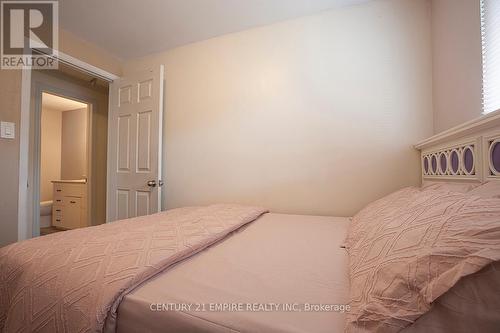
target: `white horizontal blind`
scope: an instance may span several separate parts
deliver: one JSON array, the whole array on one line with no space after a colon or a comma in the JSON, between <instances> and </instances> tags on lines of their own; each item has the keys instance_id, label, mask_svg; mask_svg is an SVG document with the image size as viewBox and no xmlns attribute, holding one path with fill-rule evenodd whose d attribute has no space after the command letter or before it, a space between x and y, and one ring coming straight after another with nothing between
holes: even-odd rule
<instances>
[{"instance_id":1,"label":"white horizontal blind","mask_svg":"<svg viewBox=\"0 0 500 333\"><path fill-rule=\"evenodd\" d=\"M500 0L481 0L481 22L483 65L483 112L488 113L500 109Z\"/></svg>"}]
</instances>

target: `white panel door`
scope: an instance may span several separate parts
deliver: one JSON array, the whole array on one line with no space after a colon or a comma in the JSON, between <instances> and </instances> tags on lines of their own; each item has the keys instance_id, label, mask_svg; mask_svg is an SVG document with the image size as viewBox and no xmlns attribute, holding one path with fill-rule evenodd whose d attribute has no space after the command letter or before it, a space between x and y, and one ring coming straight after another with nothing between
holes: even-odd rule
<instances>
[{"instance_id":1,"label":"white panel door","mask_svg":"<svg viewBox=\"0 0 500 333\"><path fill-rule=\"evenodd\" d=\"M162 128L163 92L163 65L157 68L137 73L120 78L112 83L110 89L110 103L108 119L108 187L107 222L155 213L161 211L161 150Z\"/></svg>"}]
</instances>

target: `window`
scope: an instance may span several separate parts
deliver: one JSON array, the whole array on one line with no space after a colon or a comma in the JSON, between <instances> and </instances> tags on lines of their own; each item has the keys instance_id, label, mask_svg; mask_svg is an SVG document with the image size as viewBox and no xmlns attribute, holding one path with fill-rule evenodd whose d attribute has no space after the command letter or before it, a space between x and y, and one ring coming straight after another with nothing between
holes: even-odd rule
<instances>
[{"instance_id":1,"label":"window","mask_svg":"<svg viewBox=\"0 0 500 333\"><path fill-rule=\"evenodd\" d=\"M483 113L489 113L500 109L500 0L481 0L481 23L482 45L483 67Z\"/></svg>"}]
</instances>

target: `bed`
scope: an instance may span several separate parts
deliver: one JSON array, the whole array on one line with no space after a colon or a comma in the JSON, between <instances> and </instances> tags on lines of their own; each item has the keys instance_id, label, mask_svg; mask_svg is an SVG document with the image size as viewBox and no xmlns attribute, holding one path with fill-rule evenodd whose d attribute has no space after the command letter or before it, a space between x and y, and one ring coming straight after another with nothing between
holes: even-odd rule
<instances>
[{"instance_id":1,"label":"bed","mask_svg":"<svg viewBox=\"0 0 500 333\"><path fill-rule=\"evenodd\" d=\"M345 324L345 312L322 312L272 311L209 311L208 304L257 304L279 303L279 307L285 304L347 304L349 287L347 267L347 254L341 246L350 220L346 218L275 214L265 214L253 223L239 230L222 242L171 268L167 274L162 274L127 295L118 308L117 332L129 333L136 332L232 332L236 331L275 332L341 332ZM193 306L192 310L150 311L150 305L163 303L182 304L205 304L207 311L203 312Z\"/></svg>"},{"instance_id":2,"label":"bed","mask_svg":"<svg viewBox=\"0 0 500 333\"><path fill-rule=\"evenodd\" d=\"M402 189L369 205L352 218L273 214L262 208L233 205L182 208L144 217L37 238L0 249L0 326L4 331L49 332L120 332L400 332L413 333L468 332L479 329L483 332L496 332L500 326L500 219L500 113L497 112L423 141L416 146L421 153L423 187ZM468 240L444 238L435 255L449 254L443 271L431 259L423 265L412 266L412 260L426 258L431 247L419 247L424 243L437 242L449 220L453 220L459 233L466 229ZM384 261L395 253L404 234L403 255L392 262ZM394 236L392 242L377 242L388 237L383 230ZM410 254L413 247L425 252L421 255ZM400 225L406 225L405 231L392 232ZM470 261L455 262L459 257ZM411 286L401 294L401 287ZM440 199L447 205L435 204Z\"/></svg>"},{"instance_id":3,"label":"bed","mask_svg":"<svg viewBox=\"0 0 500 333\"><path fill-rule=\"evenodd\" d=\"M250 225L239 230L222 242L205 250L197 255L176 265L125 296L118 309L117 322L107 322L106 332L130 333L153 332L319 332L343 332L346 320L345 306L335 310L303 312L304 304L327 304L344 306L349 304L348 256L342 245L350 222L349 218L277 214L270 213L263 216ZM500 325L500 261L462 280L434 304L433 308L405 330L405 333L441 333L445 332L466 333L476 330L483 332L497 332ZM275 304L277 308L246 311L237 309L220 311L215 311L215 306L242 304ZM286 304L295 305L290 311L281 311ZM170 306L161 311L162 304ZM497 320L481 320L485 318L497 318ZM277 244L276 239L284 240Z\"/></svg>"}]
</instances>

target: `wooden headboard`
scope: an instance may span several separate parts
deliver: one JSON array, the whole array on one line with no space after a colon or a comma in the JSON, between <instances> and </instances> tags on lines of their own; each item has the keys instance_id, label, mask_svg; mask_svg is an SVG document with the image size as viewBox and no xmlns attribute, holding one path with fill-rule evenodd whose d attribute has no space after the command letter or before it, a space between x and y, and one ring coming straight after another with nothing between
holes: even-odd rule
<instances>
[{"instance_id":1,"label":"wooden headboard","mask_svg":"<svg viewBox=\"0 0 500 333\"><path fill-rule=\"evenodd\" d=\"M438 180L483 182L493 180L500 180L500 110L498 110L433 136L418 143L415 148L421 151L422 180Z\"/></svg>"}]
</instances>

